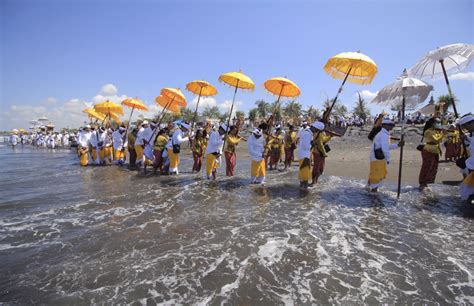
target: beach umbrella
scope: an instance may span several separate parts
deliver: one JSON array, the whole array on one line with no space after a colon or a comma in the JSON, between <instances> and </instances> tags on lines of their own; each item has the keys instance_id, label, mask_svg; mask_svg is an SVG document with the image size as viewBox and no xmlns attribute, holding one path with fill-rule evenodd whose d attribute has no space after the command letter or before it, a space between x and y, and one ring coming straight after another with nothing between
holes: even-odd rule
<instances>
[{"instance_id":1,"label":"beach umbrella","mask_svg":"<svg viewBox=\"0 0 474 306\"><path fill-rule=\"evenodd\" d=\"M106 114L113 112L119 115L124 115L123 109L122 106L116 103L115 103L108 100L107 101L97 104L94 107L95 110L101 113Z\"/></svg>"},{"instance_id":2,"label":"beach umbrella","mask_svg":"<svg viewBox=\"0 0 474 306\"><path fill-rule=\"evenodd\" d=\"M448 89L449 97L451 101L456 118L459 117L449 81L448 74L459 72L465 69L474 58L474 45L458 43L444 46L431 51L428 54L409 69L409 74L421 78L428 77L435 78L443 76L445 80ZM464 156L468 152L464 141L462 141L463 151ZM459 125L458 128L460 135L463 135L462 129Z\"/></svg>"},{"instance_id":3,"label":"beach umbrella","mask_svg":"<svg viewBox=\"0 0 474 306\"><path fill-rule=\"evenodd\" d=\"M459 72L465 69L474 58L474 45L458 43L444 46L431 51L423 58L407 71L409 75L420 78L428 78L426 77L435 78L444 76L445 81L448 88L448 92L452 103L456 119L459 117L448 78L448 74Z\"/></svg>"},{"instance_id":4,"label":"beach umbrella","mask_svg":"<svg viewBox=\"0 0 474 306\"><path fill-rule=\"evenodd\" d=\"M298 86L292 81L284 77L277 77L266 80L263 85L266 90L270 93L278 97L276 103L280 109L280 104L279 104L281 97L295 98L295 97L299 96L301 92Z\"/></svg>"},{"instance_id":5,"label":"beach umbrella","mask_svg":"<svg viewBox=\"0 0 474 306\"><path fill-rule=\"evenodd\" d=\"M234 94L231 107L228 118L227 123L228 130L229 130L231 117L234 106L236 94L238 89L247 90L253 90L255 87L253 81L240 70L239 72L231 72L223 74L219 77L219 81L224 83L230 86L235 88ZM223 148L225 148L226 136L224 139Z\"/></svg>"},{"instance_id":6,"label":"beach umbrella","mask_svg":"<svg viewBox=\"0 0 474 306\"><path fill-rule=\"evenodd\" d=\"M372 102L384 105L394 106L398 107L401 106L402 125L401 132L401 140L404 141L405 110L408 102L409 107L414 107L418 104L424 102L434 87L418 79L414 78L408 77L406 69L405 69L400 77L394 82L386 86L378 92ZM400 198L401 182L402 172L403 150L403 145L400 149L400 157L398 181L397 198Z\"/></svg>"},{"instance_id":7,"label":"beach umbrella","mask_svg":"<svg viewBox=\"0 0 474 306\"><path fill-rule=\"evenodd\" d=\"M153 132L148 141L149 142L154 138L155 133L159 128L164 117L166 110L173 112L171 113L180 114L180 107L184 107L187 105L185 96L184 95L179 88L164 88L160 91L160 95L154 101L159 105L163 107L162 111L158 117L159 119L157 124L157 128Z\"/></svg>"},{"instance_id":8,"label":"beach umbrella","mask_svg":"<svg viewBox=\"0 0 474 306\"><path fill-rule=\"evenodd\" d=\"M356 84L363 85L370 84L377 73L377 66L371 58L359 52L344 52L331 57L324 66L324 71L335 79L342 79L343 81L331 105L325 113L323 120L325 123L329 118L330 114L337 100L338 96L341 92L346 81Z\"/></svg>"},{"instance_id":9,"label":"beach umbrella","mask_svg":"<svg viewBox=\"0 0 474 306\"><path fill-rule=\"evenodd\" d=\"M122 101L121 104L125 106L133 108L132 109L127 124L125 136L125 139L128 139L128 131L133 112L135 109L139 110L148 111L148 107L138 98L137 97L135 98L128 98Z\"/></svg>"},{"instance_id":10,"label":"beach umbrella","mask_svg":"<svg viewBox=\"0 0 474 306\"><path fill-rule=\"evenodd\" d=\"M168 98L164 96L161 95L155 98L155 103L163 108L162 112L165 110L173 114L179 115L181 112L180 107L179 105L175 103L171 103L171 99Z\"/></svg>"},{"instance_id":11,"label":"beach umbrella","mask_svg":"<svg viewBox=\"0 0 474 306\"><path fill-rule=\"evenodd\" d=\"M201 80L197 80L190 82L186 85L186 89L194 94L198 95L198 99L196 104L196 108L194 113L192 125L192 129L194 130L195 123L197 115L198 108L201 96L210 97L208 96L213 96L217 94L217 91L215 87L209 83L205 81Z\"/></svg>"},{"instance_id":12,"label":"beach umbrella","mask_svg":"<svg viewBox=\"0 0 474 306\"><path fill-rule=\"evenodd\" d=\"M93 108L88 108L81 111L87 114L89 118L93 118L97 120L104 121L106 117L107 116L103 114L98 112Z\"/></svg>"}]
</instances>

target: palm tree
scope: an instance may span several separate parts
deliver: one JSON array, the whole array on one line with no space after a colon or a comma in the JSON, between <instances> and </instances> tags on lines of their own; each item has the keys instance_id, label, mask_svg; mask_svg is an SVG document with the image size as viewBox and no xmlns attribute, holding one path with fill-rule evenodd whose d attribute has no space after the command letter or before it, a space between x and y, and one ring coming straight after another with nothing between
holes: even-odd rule
<instances>
[{"instance_id":1,"label":"palm tree","mask_svg":"<svg viewBox=\"0 0 474 306\"><path fill-rule=\"evenodd\" d=\"M310 119L312 121L313 121L320 117L320 111L314 107L313 106L309 106L304 112L304 115Z\"/></svg>"},{"instance_id":2,"label":"palm tree","mask_svg":"<svg viewBox=\"0 0 474 306\"><path fill-rule=\"evenodd\" d=\"M452 107L453 104L450 96L449 97L449 94L446 95L442 95L438 97L437 101L438 105L442 103L444 104L443 107L443 114L445 114L448 112L448 108L451 107ZM456 103L459 100L453 95L452 97Z\"/></svg>"},{"instance_id":3,"label":"palm tree","mask_svg":"<svg viewBox=\"0 0 474 306\"><path fill-rule=\"evenodd\" d=\"M236 114L236 118L244 119L245 117L245 113L242 111L236 111L235 116Z\"/></svg>"},{"instance_id":4,"label":"palm tree","mask_svg":"<svg viewBox=\"0 0 474 306\"><path fill-rule=\"evenodd\" d=\"M202 112L202 116L203 116L209 119L217 119L222 117L222 115L220 112L218 107L216 106L211 107L207 106L206 106Z\"/></svg>"},{"instance_id":5,"label":"palm tree","mask_svg":"<svg viewBox=\"0 0 474 306\"><path fill-rule=\"evenodd\" d=\"M270 111L273 115L276 122L280 122L282 118L281 117L281 111L280 102L279 102L276 101L269 105L269 113Z\"/></svg>"},{"instance_id":6,"label":"palm tree","mask_svg":"<svg viewBox=\"0 0 474 306\"><path fill-rule=\"evenodd\" d=\"M192 122L192 121L194 117L194 112L190 109L186 107L182 107L181 110L181 116L182 120L186 121L187 122Z\"/></svg>"},{"instance_id":7,"label":"palm tree","mask_svg":"<svg viewBox=\"0 0 474 306\"><path fill-rule=\"evenodd\" d=\"M298 119L301 116L302 112L302 105L299 103L295 101L289 101L283 109L283 114L287 117L294 120Z\"/></svg>"},{"instance_id":8,"label":"palm tree","mask_svg":"<svg viewBox=\"0 0 474 306\"><path fill-rule=\"evenodd\" d=\"M367 105L367 103L361 96L359 91L358 93L358 100L356 101L356 105L354 109L353 108L353 113L358 116L363 120L364 124L366 123L366 119L370 116L370 110Z\"/></svg>"},{"instance_id":9,"label":"palm tree","mask_svg":"<svg viewBox=\"0 0 474 306\"><path fill-rule=\"evenodd\" d=\"M334 108L334 113L337 115L342 116L346 116L346 115L348 111L346 106L341 104L342 105L336 105Z\"/></svg>"},{"instance_id":10,"label":"palm tree","mask_svg":"<svg viewBox=\"0 0 474 306\"><path fill-rule=\"evenodd\" d=\"M254 125L257 119L258 115L258 109L256 108L254 108L249 111L249 116L248 116L250 123L251 121L252 126Z\"/></svg>"},{"instance_id":11,"label":"palm tree","mask_svg":"<svg viewBox=\"0 0 474 306\"><path fill-rule=\"evenodd\" d=\"M254 103L256 104L259 116L263 118L267 118L266 117L270 109L270 105L264 100L258 100Z\"/></svg>"}]
</instances>

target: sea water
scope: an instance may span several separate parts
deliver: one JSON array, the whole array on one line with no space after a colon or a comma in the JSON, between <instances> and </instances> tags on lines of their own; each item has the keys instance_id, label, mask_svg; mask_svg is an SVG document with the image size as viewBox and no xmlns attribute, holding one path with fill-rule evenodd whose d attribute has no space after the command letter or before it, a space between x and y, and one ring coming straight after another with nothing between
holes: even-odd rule
<instances>
[{"instance_id":1,"label":"sea water","mask_svg":"<svg viewBox=\"0 0 474 306\"><path fill-rule=\"evenodd\" d=\"M429 194L422 194L413 186L404 186L400 200L396 199L395 185L389 183L376 195L368 193L362 180L337 177L323 177L319 185L308 192L298 190L297 169L269 172L265 186L249 185L249 161L238 159L236 177L226 178L222 167L215 182L204 181L203 174L190 174L190 158L184 156L180 176L157 176L115 166L80 167L74 151L62 149L55 150L2 146L0 153L0 302L12 303L85 304L95 303L118 304L168 303L173 304L259 304L398 303L474 303L474 223L472 210L459 202L457 187L434 185Z\"/></svg>"}]
</instances>

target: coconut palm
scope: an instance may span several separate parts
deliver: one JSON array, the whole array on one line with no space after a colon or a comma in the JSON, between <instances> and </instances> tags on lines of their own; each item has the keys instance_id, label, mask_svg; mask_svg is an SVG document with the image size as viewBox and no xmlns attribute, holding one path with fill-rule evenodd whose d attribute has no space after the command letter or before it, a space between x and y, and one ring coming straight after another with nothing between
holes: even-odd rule
<instances>
[{"instance_id":1,"label":"coconut palm","mask_svg":"<svg viewBox=\"0 0 474 306\"><path fill-rule=\"evenodd\" d=\"M309 118L312 122L313 121L320 117L320 111L311 105L304 111L303 112L305 117Z\"/></svg>"},{"instance_id":2,"label":"coconut palm","mask_svg":"<svg viewBox=\"0 0 474 306\"><path fill-rule=\"evenodd\" d=\"M202 116L207 118L210 119L217 119L222 117L222 115L220 112L218 107L216 106L211 107L207 106L206 106L202 112Z\"/></svg>"},{"instance_id":3,"label":"coconut palm","mask_svg":"<svg viewBox=\"0 0 474 306\"><path fill-rule=\"evenodd\" d=\"M270 104L268 103L264 100L257 100L255 103L255 104L257 107L258 113L261 118L266 118L266 117L270 110Z\"/></svg>"},{"instance_id":4,"label":"coconut palm","mask_svg":"<svg viewBox=\"0 0 474 306\"><path fill-rule=\"evenodd\" d=\"M249 117L248 115L249 120L253 127L254 124L255 126L256 119L257 121L258 113L258 109L256 108L254 108L249 111Z\"/></svg>"},{"instance_id":5,"label":"coconut palm","mask_svg":"<svg viewBox=\"0 0 474 306\"><path fill-rule=\"evenodd\" d=\"M291 119L295 120L301 116L302 114L302 105L299 103L295 101L289 101L283 109L283 115Z\"/></svg>"},{"instance_id":6,"label":"coconut palm","mask_svg":"<svg viewBox=\"0 0 474 306\"><path fill-rule=\"evenodd\" d=\"M358 93L358 100L356 101L356 105L354 109L353 108L353 113L361 118L365 124L367 119L370 115L370 110L367 105L367 103L361 96L359 91Z\"/></svg>"}]
</instances>

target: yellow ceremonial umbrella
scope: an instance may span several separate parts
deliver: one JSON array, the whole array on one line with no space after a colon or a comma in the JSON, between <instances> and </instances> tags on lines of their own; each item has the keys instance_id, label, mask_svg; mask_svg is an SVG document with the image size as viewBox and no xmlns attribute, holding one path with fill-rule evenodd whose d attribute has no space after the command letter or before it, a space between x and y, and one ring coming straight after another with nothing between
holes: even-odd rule
<instances>
[{"instance_id":1,"label":"yellow ceremonial umbrella","mask_svg":"<svg viewBox=\"0 0 474 306\"><path fill-rule=\"evenodd\" d=\"M234 94L230 111L227 123L227 129L226 134L229 129L231 116L233 109L235 101L237 90L239 88L243 90L247 89L248 90L254 90L255 86L252 80L247 76L242 73L242 69L238 72L231 72L223 74L219 77L219 81L227 84L235 88ZM223 148L225 148L226 136L224 140Z\"/></svg>"},{"instance_id":2,"label":"yellow ceremonial umbrella","mask_svg":"<svg viewBox=\"0 0 474 306\"><path fill-rule=\"evenodd\" d=\"M329 116L346 81L356 84L365 85L370 84L378 71L377 66L371 58L359 52L344 52L334 56L329 59L324 67L324 71L334 78L343 80L343 81L330 107L326 111L323 117L323 121L327 122Z\"/></svg>"},{"instance_id":3,"label":"yellow ceremonial umbrella","mask_svg":"<svg viewBox=\"0 0 474 306\"><path fill-rule=\"evenodd\" d=\"M180 106L176 104L172 103L172 104L169 103L170 99L165 97L166 96L159 95L161 96L156 97L155 102L158 106L159 105L164 108L166 107L168 111L169 111L174 114L180 114Z\"/></svg>"},{"instance_id":4,"label":"yellow ceremonial umbrella","mask_svg":"<svg viewBox=\"0 0 474 306\"><path fill-rule=\"evenodd\" d=\"M301 92L298 86L292 81L284 77L276 77L268 80L264 82L264 88L270 93L279 97L276 102L280 108L279 102L281 97L289 97L293 98L299 96Z\"/></svg>"},{"instance_id":5,"label":"yellow ceremonial umbrella","mask_svg":"<svg viewBox=\"0 0 474 306\"><path fill-rule=\"evenodd\" d=\"M164 88L160 91L160 95L164 96L169 99L170 99L170 103L173 103L178 105L184 107L187 105L185 96L184 95L179 88Z\"/></svg>"},{"instance_id":6,"label":"yellow ceremonial umbrella","mask_svg":"<svg viewBox=\"0 0 474 306\"><path fill-rule=\"evenodd\" d=\"M160 120L159 118L158 126L160 125L162 120L164 117L164 113L166 110L170 110L175 113L179 112L178 110L180 106L185 108L186 104L186 100L183 94L180 89L176 88L163 88L160 92L160 96L164 97L164 99L158 97L154 100L164 108L159 116ZM164 105L160 104L164 102Z\"/></svg>"},{"instance_id":7,"label":"yellow ceremonial umbrella","mask_svg":"<svg viewBox=\"0 0 474 306\"><path fill-rule=\"evenodd\" d=\"M85 109L81 112L87 113L89 118L94 118L98 120L104 121L106 116L104 114L100 113L98 113L95 109L91 108L87 108L89 109Z\"/></svg>"},{"instance_id":8,"label":"yellow ceremonial umbrella","mask_svg":"<svg viewBox=\"0 0 474 306\"><path fill-rule=\"evenodd\" d=\"M135 98L128 98L122 101L121 104L132 108L127 125L127 127L126 132L128 136L128 131L131 119L134 109L142 110L144 111L148 111L148 109L146 105L138 98L137 97Z\"/></svg>"},{"instance_id":9,"label":"yellow ceremonial umbrella","mask_svg":"<svg viewBox=\"0 0 474 306\"><path fill-rule=\"evenodd\" d=\"M123 109L121 105L115 103L108 100L107 101L97 104L94 107L95 110L99 112L104 114L108 114L109 112L113 112L119 115L124 115Z\"/></svg>"},{"instance_id":10,"label":"yellow ceremonial umbrella","mask_svg":"<svg viewBox=\"0 0 474 306\"><path fill-rule=\"evenodd\" d=\"M215 87L209 83L205 81L201 80L196 80L191 82L186 85L186 89L191 92L198 95L198 98L193 118L192 127L194 130L194 127L196 119L198 107L200 100L201 96L213 96L217 94L217 91Z\"/></svg>"}]
</instances>

